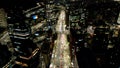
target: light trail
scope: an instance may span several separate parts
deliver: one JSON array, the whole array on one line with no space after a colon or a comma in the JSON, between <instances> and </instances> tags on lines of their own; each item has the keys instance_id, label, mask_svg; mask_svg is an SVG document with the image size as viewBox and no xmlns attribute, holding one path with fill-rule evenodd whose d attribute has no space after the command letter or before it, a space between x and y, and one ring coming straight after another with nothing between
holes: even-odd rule
<instances>
[{"instance_id":1,"label":"light trail","mask_svg":"<svg viewBox=\"0 0 120 68\"><path fill-rule=\"evenodd\" d=\"M70 68L71 66L70 51L69 47L69 43L67 39L67 36L66 31L68 30L65 29L66 25L65 22L66 18L65 20L66 17L65 10L61 10L60 13L59 18L58 16L58 21L56 27L56 31L58 35L57 34L57 38L54 45L55 45L53 49L53 51L51 61L50 68Z\"/></svg>"}]
</instances>

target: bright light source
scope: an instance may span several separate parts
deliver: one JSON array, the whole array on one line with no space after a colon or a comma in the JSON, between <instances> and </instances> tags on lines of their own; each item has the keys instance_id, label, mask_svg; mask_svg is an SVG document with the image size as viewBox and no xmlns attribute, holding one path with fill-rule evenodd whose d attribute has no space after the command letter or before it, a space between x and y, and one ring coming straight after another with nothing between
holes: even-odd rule
<instances>
[{"instance_id":1,"label":"bright light source","mask_svg":"<svg viewBox=\"0 0 120 68\"><path fill-rule=\"evenodd\" d=\"M32 18L34 19L38 19L38 15L33 15Z\"/></svg>"},{"instance_id":2,"label":"bright light source","mask_svg":"<svg viewBox=\"0 0 120 68\"><path fill-rule=\"evenodd\" d=\"M36 32L35 36L39 36L38 32L37 34Z\"/></svg>"}]
</instances>

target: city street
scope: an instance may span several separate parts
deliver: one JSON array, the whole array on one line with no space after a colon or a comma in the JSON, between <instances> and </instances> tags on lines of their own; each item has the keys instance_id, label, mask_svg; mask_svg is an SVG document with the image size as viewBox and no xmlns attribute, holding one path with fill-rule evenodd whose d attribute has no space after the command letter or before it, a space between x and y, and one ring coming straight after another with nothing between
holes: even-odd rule
<instances>
[{"instance_id":1,"label":"city street","mask_svg":"<svg viewBox=\"0 0 120 68\"><path fill-rule=\"evenodd\" d=\"M75 58L71 59L70 49L71 51L69 44L70 46L70 42L68 40L69 30L64 29L66 28L66 21L65 17L66 19L66 14L64 10L62 10L61 9L60 14L58 18L58 20L56 26L57 38L54 43L54 48L53 49L51 61L50 68L71 68L69 67L74 68L78 68L77 61L76 62L76 57L74 54Z\"/></svg>"},{"instance_id":2,"label":"city street","mask_svg":"<svg viewBox=\"0 0 120 68\"><path fill-rule=\"evenodd\" d=\"M60 13L59 17L57 18L59 18L56 26L57 38L55 41L54 45L55 45L53 49L53 51L51 61L50 68L70 68L71 66L70 52L69 43L67 39L67 36L66 31L68 30L65 30L65 25L66 27L65 20L65 12L63 9Z\"/></svg>"}]
</instances>

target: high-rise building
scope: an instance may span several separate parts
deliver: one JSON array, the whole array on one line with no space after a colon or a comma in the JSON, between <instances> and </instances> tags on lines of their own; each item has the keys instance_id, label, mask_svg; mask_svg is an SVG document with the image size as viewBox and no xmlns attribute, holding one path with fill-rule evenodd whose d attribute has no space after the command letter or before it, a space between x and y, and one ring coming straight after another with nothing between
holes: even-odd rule
<instances>
[{"instance_id":1,"label":"high-rise building","mask_svg":"<svg viewBox=\"0 0 120 68\"><path fill-rule=\"evenodd\" d=\"M0 11L0 27L7 27L6 14L4 10L4 9L1 8Z\"/></svg>"}]
</instances>

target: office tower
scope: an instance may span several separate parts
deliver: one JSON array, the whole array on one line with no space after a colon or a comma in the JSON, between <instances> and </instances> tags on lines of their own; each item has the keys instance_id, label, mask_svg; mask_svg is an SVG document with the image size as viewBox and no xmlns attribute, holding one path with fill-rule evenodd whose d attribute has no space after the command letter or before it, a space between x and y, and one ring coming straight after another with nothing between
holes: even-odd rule
<instances>
[{"instance_id":1,"label":"office tower","mask_svg":"<svg viewBox=\"0 0 120 68\"><path fill-rule=\"evenodd\" d=\"M4 9L1 8L0 11L0 27L8 28L7 27L7 22L6 18L7 16L4 10Z\"/></svg>"}]
</instances>

